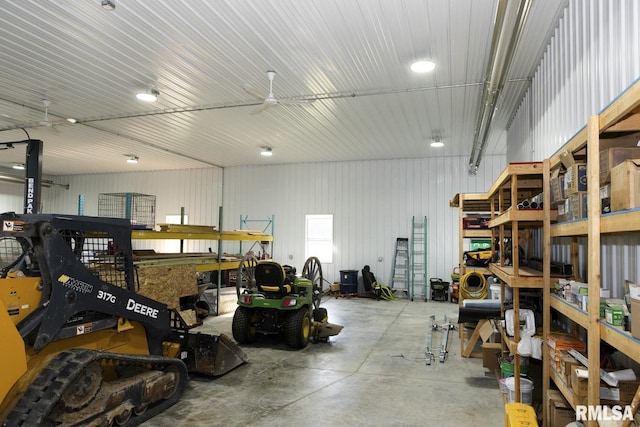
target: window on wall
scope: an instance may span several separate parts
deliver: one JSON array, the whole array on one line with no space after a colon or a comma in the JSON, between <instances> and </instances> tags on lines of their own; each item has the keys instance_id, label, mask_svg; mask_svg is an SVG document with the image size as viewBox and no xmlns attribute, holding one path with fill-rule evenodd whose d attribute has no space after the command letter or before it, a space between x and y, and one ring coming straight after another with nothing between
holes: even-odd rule
<instances>
[{"instance_id":1,"label":"window on wall","mask_svg":"<svg viewBox=\"0 0 640 427\"><path fill-rule=\"evenodd\" d=\"M314 256L318 258L321 263L333 263L333 214L309 214L305 216L305 259Z\"/></svg>"}]
</instances>

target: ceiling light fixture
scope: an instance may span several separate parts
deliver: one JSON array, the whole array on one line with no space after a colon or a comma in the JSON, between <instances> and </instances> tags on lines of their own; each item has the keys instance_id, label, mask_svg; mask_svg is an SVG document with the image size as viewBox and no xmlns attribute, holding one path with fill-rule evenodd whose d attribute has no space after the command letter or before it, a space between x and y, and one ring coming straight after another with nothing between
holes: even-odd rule
<instances>
[{"instance_id":1,"label":"ceiling light fixture","mask_svg":"<svg viewBox=\"0 0 640 427\"><path fill-rule=\"evenodd\" d=\"M411 70L416 73L424 73L432 71L435 67L435 63L431 61L427 60L418 60L411 64Z\"/></svg>"},{"instance_id":2,"label":"ceiling light fixture","mask_svg":"<svg viewBox=\"0 0 640 427\"><path fill-rule=\"evenodd\" d=\"M432 147L443 147L444 145L445 144L441 141L441 137L434 137L430 145Z\"/></svg>"},{"instance_id":3,"label":"ceiling light fixture","mask_svg":"<svg viewBox=\"0 0 640 427\"><path fill-rule=\"evenodd\" d=\"M23 170L25 169L25 165L23 164L15 164L11 167L14 169L19 170Z\"/></svg>"},{"instance_id":4,"label":"ceiling light fixture","mask_svg":"<svg viewBox=\"0 0 640 427\"><path fill-rule=\"evenodd\" d=\"M137 164L139 160L139 157L134 155L125 155L129 158L125 161L128 163L133 164Z\"/></svg>"},{"instance_id":5,"label":"ceiling light fixture","mask_svg":"<svg viewBox=\"0 0 640 427\"><path fill-rule=\"evenodd\" d=\"M73 124L77 123L77 119L73 118L67 118L66 120L71 123Z\"/></svg>"},{"instance_id":6,"label":"ceiling light fixture","mask_svg":"<svg viewBox=\"0 0 640 427\"><path fill-rule=\"evenodd\" d=\"M262 147L261 155L264 156L271 156L273 155L271 147L265 146Z\"/></svg>"},{"instance_id":7,"label":"ceiling light fixture","mask_svg":"<svg viewBox=\"0 0 640 427\"><path fill-rule=\"evenodd\" d=\"M113 1L109 0L102 0L101 3L102 8L105 10L109 11L113 11L116 7L115 3Z\"/></svg>"},{"instance_id":8,"label":"ceiling light fixture","mask_svg":"<svg viewBox=\"0 0 640 427\"><path fill-rule=\"evenodd\" d=\"M149 102L155 102L157 99L159 95L159 91L155 89L151 89L150 92L141 92L136 94L137 99L142 101Z\"/></svg>"}]
</instances>

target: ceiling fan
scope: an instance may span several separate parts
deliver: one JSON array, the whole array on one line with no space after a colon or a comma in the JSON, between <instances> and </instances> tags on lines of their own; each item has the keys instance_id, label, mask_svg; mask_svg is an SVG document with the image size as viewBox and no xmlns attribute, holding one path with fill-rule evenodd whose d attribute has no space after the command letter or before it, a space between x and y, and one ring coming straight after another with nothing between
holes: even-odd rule
<instances>
[{"instance_id":1,"label":"ceiling fan","mask_svg":"<svg viewBox=\"0 0 640 427\"><path fill-rule=\"evenodd\" d=\"M253 110L252 114L260 113L268 108L276 106L279 104L310 104L314 102L314 99L286 99L278 100L273 94L273 81L276 74L275 71L267 71L267 76L269 80L269 93L265 99L260 92L248 84L243 85L243 89L249 94L259 99L264 99L263 103Z\"/></svg>"}]
</instances>

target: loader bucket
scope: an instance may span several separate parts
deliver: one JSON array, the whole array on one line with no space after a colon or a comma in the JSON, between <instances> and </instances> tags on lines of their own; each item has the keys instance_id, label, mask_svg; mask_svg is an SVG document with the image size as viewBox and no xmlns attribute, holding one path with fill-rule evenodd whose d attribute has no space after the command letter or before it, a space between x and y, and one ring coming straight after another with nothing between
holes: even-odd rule
<instances>
[{"instance_id":1,"label":"loader bucket","mask_svg":"<svg viewBox=\"0 0 640 427\"><path fill-rule=\"evenodd\" d=\"M188 336L187 346L187 357L183 360L187 366L189 372L215 376L220 376L247 362L247 356L237 345L237 344L225 335L213 335L201 333L194 334L190 333Z\"/></svg>"}]
</instances>

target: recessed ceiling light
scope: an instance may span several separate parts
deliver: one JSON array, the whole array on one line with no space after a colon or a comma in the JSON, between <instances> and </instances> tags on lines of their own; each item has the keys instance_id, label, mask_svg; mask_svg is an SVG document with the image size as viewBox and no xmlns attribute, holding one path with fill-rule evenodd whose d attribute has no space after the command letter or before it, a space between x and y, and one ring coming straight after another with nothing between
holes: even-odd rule
<instances>
[{"instance_id":1,"label":"recessed ceiling light","mask_svg":"<svg viewBox=\"0 0 640 427\"><path fill-rule=\"evenodd\" d=\"M126 161L128 163L133 164L137 164L139 160L139 157L134 155L125 155L128 157Z\"/></svg>"},{"instance_id":2,"label":"recessed ceiling light","mask_svg":"<svg viewBox=\"0 0 640 427\"><path fill-rule=\"evenodd\" d=\"M25 165L23 164L15 164L11 167L14 169L19 170L23 170L25 169Z\"/></svg>"},{"instance_id":3,"label":"recessed ceiling light","mask_svg":"<svg viewBox=\"0 0 640 427\"><path fill-rule=\"evenodd\" d=\"M435 67L435 63L431 61L427 60L420 60L411 64L411 69L413 72L420 73L424 73L432 71Z\"/></svg>"},{"instance_id":4,"label":"recessed ceiling light","mask_svg":"<svg viewBox=\"0 0 640 427\"><path fill-rule=\"evenodd\" d=\"M67 118L66 120L71 123L73 124L77 123L77 120L74 118Z\"/></svg>"},{"instance_id":5,"label":"recessed ceiling light","mask_svg":"<svg viewBox=\"0 0 640 427\"><path fill-rule=\"evenodd\" d=\"M155 102L157 99L159 95L159 91L155 89L151 89L150 92L141 92L136 94L137 99L146 102Z\"/></svg>"},{"instance_id":6,"label":"recessed ceiling light","mask_svg":"<svg viewBox=\"0 0 640 427\"><path fill-rule=\"evenodd\" d=\"M271 156L273 155L272 150L270 147L265 146L263 147L262 148L261 155L264 156Z\"/></svg>"},{"instance_id":7,"label":"recessed ceiling light","mask_svg":"<svg viewBox=\"0 0 640 427\"><path fill-rule=\"evenodd\" d=\"M440 137L435 137L431 143L430 146L433 147L443 147L444 145L444 143L442 142Z\"/></svg>"}]
</instances>

